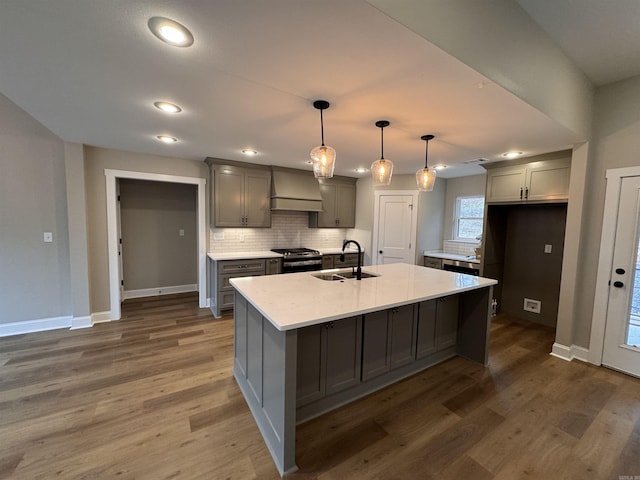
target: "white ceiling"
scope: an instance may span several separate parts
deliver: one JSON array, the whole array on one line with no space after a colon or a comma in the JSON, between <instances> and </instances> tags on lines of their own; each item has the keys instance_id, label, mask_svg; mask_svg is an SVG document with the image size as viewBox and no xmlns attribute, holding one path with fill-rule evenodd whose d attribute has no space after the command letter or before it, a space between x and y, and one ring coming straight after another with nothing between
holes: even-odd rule
<instances>
[{"instance_id":1,"label":"white ceiling","mask_svg":"<svg viewBox=\"0 0 640 480\"><path fill-rule=\"evenodd\" d=\"M579 139L576 135L361 0L281 0L265 2L246 0L101 0L25 0L0 2L0 91L64 140L124 150L200 160L210 156L247 162L240 149L255 148L260 154L248 161L306 169L309 150L320 142L319 113L311 106L315 99L327 99L332 105L325 113L325 142L338 150L336 174L356 176L355 167L368 167L380 154L380 131L373 123L384 118L392 123L385 131L385 157L394 160L397 173L413 173L424 164L424 143L419 136L430 133L437 137L429 144L429 163L450 165L440 176L449 177L483 172L482 168L465 163L481 158L497 161L505 151L516 149L530 155L568 148ZM601 14L598 0L517 0L554 37L555 15L573 17L584 2L591 5L593 14ZM151 16L167 16L189 27L196 40L191 48L176 48L160 42L146 27ZM574 38L561 45L596 82L601 82L600 61L582 64L571 46ZM178 115L165 115L151 105L157 100L173 101L185 109ZM164 145L154 138L163 133L179 138L178 144ZM635 10L638 0L614 0ZM607 66L605 74L613 76L615 68ZM581 25L597 25L584 18ZM633 75L631 69L616 74Z\"/></svg>"}]
</instances>

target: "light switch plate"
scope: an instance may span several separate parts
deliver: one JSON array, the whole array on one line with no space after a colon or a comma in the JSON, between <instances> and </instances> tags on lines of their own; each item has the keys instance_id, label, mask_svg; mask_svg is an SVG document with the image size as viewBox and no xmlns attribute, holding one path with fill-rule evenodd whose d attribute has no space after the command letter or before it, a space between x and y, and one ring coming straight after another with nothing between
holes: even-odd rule
<instances>
[{"instance_id":1,"label":"light switch plate","mask_svg":"<svg viewBox=\"0 0 640 480\"><path fill-rule=\"evenodd\" d=\"M53 239L52 232L44 232L44 237L43 235L44 241L44 242L49 243L53 242Z\"/></svg>"},{"instance_id":2,"label":"light switch plate","mask_svg":"<svg viewBox=\"0 0 640 480\"><path fill-rule=\"evenodd\" d=\"M185 233L184 229L180 229L179 232L179 236L184 236L185 234Z\"/></svg>"},{"instance_id":3,"label":"light switch plate","mask_svg":"<svg viewBox=\"0 0 640 480\"><path fill-rule=\"evenodd\" d=\"M545 244L544 249L544 253L548 254L552 253L552 245L550 244Z\"/></svg>"},{"instance_id":4,"label":"light switch plate","mask_svg":"<svg viewBox=\"0 0 640 480\"><path fill-rule=\"evenodd\" d=\"M214 233L214 235L213 236L215 241L219 241L224 240L224 232L220 232L218 233Z\"/></svg>"}]
</instances>

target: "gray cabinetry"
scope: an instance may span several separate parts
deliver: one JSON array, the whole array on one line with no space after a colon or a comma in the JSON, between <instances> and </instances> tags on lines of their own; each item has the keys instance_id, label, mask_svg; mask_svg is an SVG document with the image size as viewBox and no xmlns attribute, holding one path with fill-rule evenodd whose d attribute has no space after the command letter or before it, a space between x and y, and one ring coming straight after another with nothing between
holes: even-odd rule
<instances>
[{"instance_id":1,"label":"gray cabinetry","mask_svg":"<svg viewBox=\"0 0 640 480\"><path fill-rule=\"evenodd\" d=\"M361 366L362 316L356 316L319 325L302 328L298 330L297 380L296 393L298 406L302 406L356 385L360 382Z\"/></svg>"},{"instance_id":2,"label":"gray cabinetry","mask_svg":"<svg viewBox=\"0 0 640 480\"><path fill-rule=\"evenodd\" d=\"M487 175L486 202L490 203L532 201L564 200L568 198L569 190L570 166L570 159L538 161L524 164L489 169Z\"/></svg>"},{"instance_id":3,"label":"gray cabinetry","mask_svg":"<svg viewBox=\"0 0 640 480\"><path fill-rule=\"evenodd\" d=\"M424 256L424 266L427 267L438 269L442 269L442 259L436 257Z\"/></svg>"},{"instance_id":4,"label":"gray cabinetry","mask_svg":"<svg viewBox=\"0 0 640 480\"><path fill-rule=\"evenodd\" d=\"M323 260L322 267L323 269L336 268L357 267L358 263L358 253L344 253L344 260L341 260L341 254L323 254ZM361 261L363 258L364 254L361 254ZM361 263L362 266L362 260Z\"/></svg>"},{"instance_id":5,"label":"gray cabinetry","mask_svg":"<svg viewBox=\"0 0 640 480\"><path fill-rule=\"evenodd\" d=\"M413 304L364 315L363 334L362 373L363 382L401 366L406 365L414 361L416 352L417 304Z\"/></svg>"},{"instance_id":6,"label":"gray cabinetry","mask_svg":"<svg viewBox=\"0 0 640 480\"><path fill-rule=\"evenodd\" d=\"M271 182L271 174L269 170L263 170L239 167L235 165L223 165L213 164L213 188L212 201L213 223L215 227L223 228L228 227L270 227L271 223L270 210Z\"/></svg>"},{"instance_id":7,"label":"gray cabinetry","mask_svg":"<svg viewBox=\"0 0 640 480\"><path fill-rule=\"evenodd\" d=\"M453 295L437 299L420 302L418 309L417 348L416 354L418 359L425 357L439 351L443 350L456 344L459 316L459 299L457 295Z\"/></svg>"},{"instance_id":8,"label":"gray cabinetry","mask_svg":"<svg viewBox=\"0 0 640 480\"><path fill-rule=\"evenodd\" d=\"M317 228L355 228L355 212L356 190L355 179L346 177L338 178L334 177L333 179L320 181L320 191L322 199L323 212L310 213L309 221L310 227Z\"/></svg>"},{"instance_id":9,"label":"gray cabinetry","mask_svg":"<svg viewBox=\"0 0 640 480\"><path fill-rule=\"evenodd\" d=\"M270 258L266 260L266 275L281 274L283 267L283 262L282 258Z\"/></svg>"},{"instance_id":10,"label":"gray cabinetry","mask_svg":"<svg viewBox=\"0 0 640 480\"><path fill-rule=\"evenodd\" d=\"M267 259L230 260L213 261L213 267L211 271L211 310L215 317L220 317L222 310L232 309L234 305L234 290L230 282L230 278L253 276L258 276L265 275Z\"/></svg>"}]
</instances>

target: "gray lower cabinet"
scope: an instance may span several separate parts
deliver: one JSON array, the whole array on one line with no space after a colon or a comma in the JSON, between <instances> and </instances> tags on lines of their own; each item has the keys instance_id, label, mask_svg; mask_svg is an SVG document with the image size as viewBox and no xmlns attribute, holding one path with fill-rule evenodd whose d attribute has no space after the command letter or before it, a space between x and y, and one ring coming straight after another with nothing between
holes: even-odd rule
<instances>
[{"instance_id":1,"label":"gray lower cabinet","mask_svg":"<svg viewBox=\"0 0 640 480\"><path fill-rule=\"evenodd\" d=\"M212 300L211 310L215 317L219 317L222 311L234 308L234 290L230 282L232 278L252 276L258 276L282 273L282 258L259 258L257 259L247 259L214 261L211 271L211 294Z\"/></svg>"},{"instance_id":2,"label":"gray lower cabinet","mask_svg":"<svg viewBox=\"0 0 640 480\"><path fill-rule=\"evenodd\" d=\"M422 358L452 346L456 344L459 315L459 299L457 295L454 295L437 299L420 302L418 307L417 350L416 355L418 359Z\"/></svg>"},{"instance_id":3,"label":"gray lower cabinet","mask_svg":"<svg viewBox=\"0 0 640 480\"><path fill-rule=\"evenodd\" d=\"M436 257L424 256L424 266L426 267L438 269L442 269L442 259Z\"/></svg>"},{"instance_id":4,"label":"gray lower cabinet","mask_svg":"<svg viewBox=\"0 0 640 480\"><path fill-rule=\"evenodd\" d=\"M358 264L358 253L344 253L344 260L341 260L341 254L324 254L323 258L322 269L337 268L356 267ZM362 262L364 254L361 254L361 266Z\"/></svg>"},{"instance_id":5,"label":"gray lower cabinet","mask_svg":"<svg viewBox=\"0 0 640 480\"><path fill-rule=\"evenodd\" d=\"M363 331L362 376L363 381L368 380L414 361L416 357L416 341L418 304L412 304L364 315Z\"/></svg>"},{"instance_id":6,"label":"gray lower cabinet","mask_svg":"<svg viewBox=\"0 0 640 480\"><path fill-rule=\"evenodd\" d=\"M296 388L297 406L305 405L358 384L361 376L361 368L362 316L357 316L299 329L297 333L297 384Z\"/></svg>"}]
</instances>

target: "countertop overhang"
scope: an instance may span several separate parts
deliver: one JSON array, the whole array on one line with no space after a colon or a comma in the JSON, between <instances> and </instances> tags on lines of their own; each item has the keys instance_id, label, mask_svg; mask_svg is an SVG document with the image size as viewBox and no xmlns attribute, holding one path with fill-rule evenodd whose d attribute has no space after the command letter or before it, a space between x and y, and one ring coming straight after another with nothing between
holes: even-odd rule
<instances>
[{"instance_id":1,"label":"countertop overhang","mask_svg":"<svg viewBox=\"0 0 640 480\"><path fill-rule=\"evenodd\" d=\"M465 262L480 264L480 260L479 260L474 256L468 256L456 254L447 253L439 252L431 252L425 251L423 254L424 256L437 258Z\"/></svg>"},{"instance_id":2,"label":"countertop overhang","mask_svg":"<svg viewBox=\"0 0 640 480\"><path fill-rule=\"evenodd\" d=\"M285 331L352 316L358 315L487 287L497 284L496 280L402 263L362 267L364 271L374 273L380 276L361 280L351 279L340 281L324 281L312 276L320 272L306 272L278 275L235 278L230 280L235 289L251 302L265 318L271 322L278 330ZM338 271L336 268L324 272Z\"/></svg>"}]
</instances>

